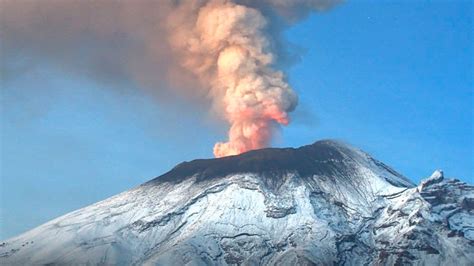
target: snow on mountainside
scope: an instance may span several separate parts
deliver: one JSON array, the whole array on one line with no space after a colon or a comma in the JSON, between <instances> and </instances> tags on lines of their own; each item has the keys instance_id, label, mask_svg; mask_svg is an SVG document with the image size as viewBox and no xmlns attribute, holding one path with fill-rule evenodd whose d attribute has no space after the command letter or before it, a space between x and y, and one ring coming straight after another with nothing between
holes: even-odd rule
<instances>
[{"instance_id":1,"label":"snow on mountainside","mask_svg":"<svg viewBox=\"0 0 474 266\"><path fill-rule=\"evenodd\" d=\"M358 265L362 264L379 265L453 265L474 265L474 187L457 180L445 180L442 172L438 171L417 186L387 166L359 150L338 142L325 140L296 149L262 149L235 156L182 163L167 173L140 186L105 200L62 216L21 235L0 243L0 265L56 264L183 265L241 265L334 265Z\"/></svg>"}]
</instances>

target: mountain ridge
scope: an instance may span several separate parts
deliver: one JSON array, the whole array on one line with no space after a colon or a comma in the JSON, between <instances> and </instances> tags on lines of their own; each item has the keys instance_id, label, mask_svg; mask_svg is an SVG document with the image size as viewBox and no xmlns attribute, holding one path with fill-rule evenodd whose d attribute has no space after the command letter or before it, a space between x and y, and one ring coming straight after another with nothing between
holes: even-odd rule
<instances>
[{"instance_id":1,"label":"mountain ridge","mask_svg":"<svg viewBox=\"0 0 474 266\"><path fill-rule=\"evenodd\" d=\"M294 171L303 176L314 174L319 174L325 170L332 170L331 165L344 159L344 155L360 153L368 157L376 164L401 179L396 181L394 185L414 186L415 184L405 177L398 173L390 167L373 158L366 153L347 144L337 140L330 139L318 140L312 144L303 146L296 148L268 148L249 151L243 154L211 159L198 159L187 162L182 162L166 173L147 182L147 183L160 182L180 182L184 178L192 176L193 173L198 173L207 178L224 177L229 174L250 173L255 173L264 174L270 172L286 171L289 172ZM202 179L198 177L198 181Z\"/></svg>"},{"instance_id":2,"label":"mountain ridge","mask_svg":"<svg viewBox=\"0 0 474 266\"><path fill-rule=\"evenodd\" d=\"M453 264L468 265L474 263L474 187L458 180L446 179L440 170L415 186L394 170L359 149L331 141L323 141L297 149L268 149L263 152L255 151L229 158L202 160L181 164L169 172L141 185L81 209L74 211L50 221L18 236L7 240L0 245L0 264L13 265L43 264L78 265L90 264L145 265L400 265L440 265ZM290 162L290 169L276 158L281 155Z\"/></svg>"}]
</instances>

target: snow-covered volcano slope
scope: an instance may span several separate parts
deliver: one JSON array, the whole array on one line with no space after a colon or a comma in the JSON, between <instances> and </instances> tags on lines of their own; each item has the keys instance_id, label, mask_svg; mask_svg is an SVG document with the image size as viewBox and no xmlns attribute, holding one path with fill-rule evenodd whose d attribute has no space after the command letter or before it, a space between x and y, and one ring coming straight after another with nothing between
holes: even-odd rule
<instances>
[{"instance_id":1,"label":"snow-covered volcano slope","mask_svg":"<svg viewBox=\"0 0 474 266\"><path fill-rule=\"evenodd\" d=\"M237 156L181 163L169 172L138 187L92 205L65 215L0 244L0 264L10 265L53 264L186 265L226 264L263 265L347 264L352 265L370 264L375 265L415 264L424 265L474 265L474 188L458 180L445 180L439 170L418 186L362 151L334 141L320 141L310 145L295 149L268 149L253 151Z\"/></svg>"}]
</instances>

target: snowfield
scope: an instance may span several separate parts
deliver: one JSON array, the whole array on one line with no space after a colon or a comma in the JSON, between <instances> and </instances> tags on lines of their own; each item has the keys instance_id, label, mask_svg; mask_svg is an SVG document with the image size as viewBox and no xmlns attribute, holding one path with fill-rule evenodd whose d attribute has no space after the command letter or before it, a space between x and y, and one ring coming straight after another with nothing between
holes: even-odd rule
<instances>
[{"instance_id":1,"label":"snowfield","mask_svg":"<svg viewBox=\"0 0 474 266\"><path fill-rule=\"evenodd\" d=\"M180 164L169 172L138 187L58 218L0 244L0 265L66 264L71 265L268 265L363 265L474 265L474 187L457 180L446 180L440 170L417 186L395 171L362 151L338 142L326 140L296 149L268 149L253 151L240 155L217 159L197 160Z\"/></svg>"}]
</instances>

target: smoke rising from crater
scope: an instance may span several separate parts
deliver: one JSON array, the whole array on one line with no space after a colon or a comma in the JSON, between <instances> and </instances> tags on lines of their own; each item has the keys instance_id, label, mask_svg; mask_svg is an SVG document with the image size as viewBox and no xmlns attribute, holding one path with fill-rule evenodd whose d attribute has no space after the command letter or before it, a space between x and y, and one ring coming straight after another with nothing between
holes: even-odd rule
<instances>
[{"instance_id":1,"label":"smoke rising from crater","mask_svg":"<svg viewBox=\"0 0 474 266\"><path fill-rule=\"evenodd\" d=\"M67 71L99 80L128 81L156 90L173 88L186 95L201 95L209 98L212 105L211 110L226 120L230 126L227 142L218 142L213 149L216 157L232 155L267 146L276 126L289 124L289 114L297 105L297 96L285 80L284 73L273 68L278 59L279 38L278 33L285 26L295 22L312 10L323 10L333 5L333 1L317 0L288 1L284 0L234 1L215 0L203 1L142 0L132 1L63 1L59 0L23 1L2 1L1 26L2 52L7 63L2 63L2 68L6 69L9 62L16 62L26 56L55 63Z\"/></svg>"}]
</instances>

